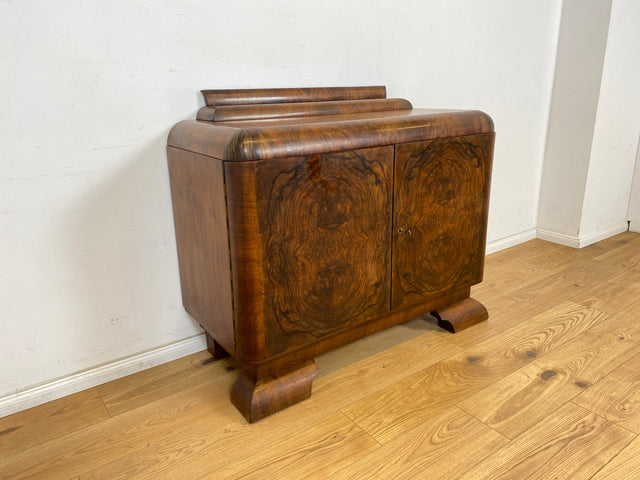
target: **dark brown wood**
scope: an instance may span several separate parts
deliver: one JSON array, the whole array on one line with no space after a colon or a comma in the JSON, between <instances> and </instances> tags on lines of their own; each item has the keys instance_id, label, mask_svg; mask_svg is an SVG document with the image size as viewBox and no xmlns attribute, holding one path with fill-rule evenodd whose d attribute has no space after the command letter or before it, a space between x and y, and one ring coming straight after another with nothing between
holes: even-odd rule
<instances>
[{"instance_id":1,"label":"dark brown wood","mask_svg":"<svg viewBox=\"0 0 640 480\"><path fill-rule=\"evenodd\" d=\"M262 360L298 347L327 334L386 313L390 304L391 220L393 165L393 147L381 147L306 157L293 157L264 162L227 163L225 170L230 218L250 218L250 222L230 223L232 266L236 296L238 339L255 337L255 332L260 332L260 345L245 344L239 339L236 347L247 361Z\"/></svg>"},{"instance_id":2,"label":"dark brown wood","mask_svg":"<svg viewBox=\"0 0 640 480\"><path fill-rule=\"evenodd\" d=\"M472 298L467 298L461 301L431 312L432 315L436 317L439 326L444 329L452 333L455 333L481 322L488 319L488 313L485 307L479 302Z\"/></svg>"},{"instance_id":3,"label":"dark brown wood","mask_svg":"<svg viewBox=\"0 0 640 480\"><path fill-rule=\"evenodd\" d=\"M215 358L227 351L244 371L232 390L233 403L252 422L309 396L314 372L313 357L365 336L432 311L441 317L441 325L456 332L487 317L483 306L469 298L470 287L482 279L494 125L486 113L409 109L355 113L351 101L344 101L337 114L314 115L325 111L319 101L315 107L283 105L275 106L228 107L229 118L277 112L282 116L274 119L181 122L170 132L168 150L184 305L208 333L208 346ZM241 98L257 98L255 92L238 92L215 101L235 103ZM303 118L286 118L293 112L314 112Z\"/></svg>"},{"instance_id":4,"label":"dark brown wood","mask_svg":"<svg viewBox=\"0 0 640 480\"><path fill-rule=\"evenodd\" d=\"M206 122L187 120L175 125L169 134L168 145L197 152L227 161L249 161L282 157L308 155L384 145L391 145L432 139L493 132L493 123L488 115L477 111L457 111L414 109L382 112L306 117L302 123L299 119L288 119L224 122Z\"/></svg>"},{"instance_id":5,"label":"dark brown wood","mask_svg":"<svg viewBox=\"0 0 640 480\"><path fill-rule=\"evenodd\" d=\"M198 112L196 119L210 121L227 121L250 120L299 117L304 116L335 115L400 110L408 110L412 108L411 103L404 99L373 99L369 100L337 101L317 102L272 104L238 105L214 107L204 106Z\"/></svg>"},{"instance_id":6,"label":"dark brown wood","mask_svg":"<svg viewBox=\"0 0 640 480\"><path fill-rule=\"evenodd\" d=\"M207 106L234 105L303 102L333 101L386 98L386 88L382 86L366 86L362 87L327 87L303 88L246 89L201 90Z\"/></svg>"},{"instance_id":7,"label":"dark brown wood","mask_svg":"<svg viewBox=\"0 0 640 480\"><path fill-rule=\"evenodd\" d=\"M415 318L465 299L469 297L470 288L449 292L445 295L432 299L427 302L392 310L385 314L372 319L365 323L355 325L349 328L342 329L322 337L299 348L271 358L264 362L243 362L243 368L254 375L263 377L268 375L275 376L281 371L286 371L294 368L307 360L372 334Z\"/></svg>"},{"instance_id":8,"label":"dark brown wood","mask_svg":"<svg viewBox=\"0 0 640 480\"><path fill-rule=\"evenodd\" d=\"M231 401L242 414L248 422L252 423L310 397L312 389L312 381L317 371L317 366L313 360L308 360L293 371L282 373L276 376L269 376L258 379L250 376L245 372L239 376L232 388L231 395Z\"/></svg>"},{"instance_id":9,"label":"dark brown wood","mask_svg":"<svg viewBox=\"0 0 640 480\"><path fill-rule=\"evenodd\" d=\"M483 134L404 144L396 147L393 259L393 278L392 307L414 304L448 289L474 285L482 280L489 197L489 187L494 134Z\"/></svg>"},{"instance_id":10,"label":"dark brown wood","mask_svg":"<svg viewBox=\"0 0 640 480\"><path fill-rule=\"evenodd\" d=\"M216 340L225 350L232 352L235 341L234 336L231 278L229 274L230 262L228 243L223 163L217 160L198 154L168 147L167 150L182 294L184 307Z\"/></svg>"},{"instance_id":11,"label":"dark brown wood","mask_svg":"<svg viewBox=\"0 0 640 480\"><path fill-rule=\"evenodd\" d=\"M207 332L205 332L207 345L207 350L211 353L214 360L218 360L226 357L230 354Z\"/></svg>"}]
</instances>

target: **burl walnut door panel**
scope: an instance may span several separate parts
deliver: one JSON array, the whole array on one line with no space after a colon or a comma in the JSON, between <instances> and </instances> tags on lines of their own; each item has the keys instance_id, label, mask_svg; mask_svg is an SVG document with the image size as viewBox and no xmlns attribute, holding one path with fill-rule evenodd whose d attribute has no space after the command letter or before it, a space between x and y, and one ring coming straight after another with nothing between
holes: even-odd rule
<instances>
[{"instance_id":1,"label":"burl walnut door panel","mask_svg":"<svg viewBox=\"0 0 640 480\"><path fill-rule=\"evenodd\" d=\"M228 163L226 167L232 255L235 263L232 267L236 300L236 321L238 329L250 329L255 336L256 329L264 329L254 345L238 345L242 354L255 360L290 350L314 340L350 327L357 323L388 312L390 303L391 230L393 179L393 146L389 146L304 157L294 157L254 162ZM250 227L257 229L257 244L247 240Z\"/></svg>"},{"instance_id":2,"label":"burl walnut door panel","mask_svg":"<svg viewBox=\"0 0 640 480\"><path fill-rule=\"evenodd\" d=\"M482 280L485 249L486 226L494 133L441 139L397 145L395 164L392 287L392 308L418 303L452 289L470 286Z\"/></svg>"}]
</instances>

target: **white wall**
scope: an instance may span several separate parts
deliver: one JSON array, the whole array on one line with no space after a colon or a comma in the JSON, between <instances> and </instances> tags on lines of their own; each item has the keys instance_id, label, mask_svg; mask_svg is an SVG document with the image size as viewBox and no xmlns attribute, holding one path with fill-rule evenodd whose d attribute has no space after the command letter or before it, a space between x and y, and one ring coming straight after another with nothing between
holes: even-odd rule
<instances>
[{"instance_id":1,"label":"white wall","mask_svg":"<svg viewBox=\"0 0 640 480\"><path fill-rule=\"evenodd\" d=\"M594 134L580 230L581 239L597 237L607 232L619 232L627 229L627 213L640 131L640 3L636 0L613 0L608 39Z\"/></svg>"},{"instance_id":2,"label":"white wall","mask_svg":"<svg viewBox=\"0 0 640 480\"><path fill-rule=\"evenodd\" d=\"M577 239L579 232L590 160L607 38L611 0L564 0L563 5L547 139L541 185L538 227L543 236L554 235L552 239L557 241Z\"/></svg>"},{"instance_id":3,"label":"white wall","mask_svg":"<svg viewBox=\"0 0 640 480\"><path fill-rule=\"evenodd\" d=\"M560 8L556 0L497 0L329 1L324 2L187 0L91 1L34 0L30 2L0 2L0 124L2 148L0 176L0 398L33 386L199 334L199 329L182 310L164 146L168 130L177 121L195 116L201 88L387 84L389 96L404 96L420 107L480 108L494 116L497 134L489 230L489 242L534 230Z\"/></svg>"},{"instance_id":4,"label":"white wall","mask_svg":"<svg viewBox=\"0 0 640 480\"><path fill-rule=\"evenodd\" d=\"M488 233L488 241L493 242L536 229L539 188L560 17L560 3L553 1L432 1L419 1L385 2L381 32L386 32L381 40L381 70L395 95L407 97L415 106L480 109L489 113L493 118L497 134L496 139Z\"/></svg>"}]
</instances>

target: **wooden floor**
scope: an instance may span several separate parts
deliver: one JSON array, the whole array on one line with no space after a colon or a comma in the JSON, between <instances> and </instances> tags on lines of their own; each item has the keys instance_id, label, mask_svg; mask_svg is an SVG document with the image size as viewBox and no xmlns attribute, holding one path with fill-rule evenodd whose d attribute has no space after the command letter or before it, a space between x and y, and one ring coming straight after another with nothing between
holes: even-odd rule
<instances>
[{"instance_id":1,"label":"wooden floor","mask_svg":"<svg viewBox=\"0 0 640 480\"><path fill-rule=\"evenodd\" d=\"M237 374L230 360L212 361L206 351L20 413L0 419L0 478L5 479L255 479L528 479L640 479L640 234L625 233L580 250L536 240L487 256L484 283L473 289L473 296L488 306L490 320L454 335L438 329L427 315L317 358L320 371L309 400L250 426L230 403L228 392Z\"/></svg>"}]
</instances>

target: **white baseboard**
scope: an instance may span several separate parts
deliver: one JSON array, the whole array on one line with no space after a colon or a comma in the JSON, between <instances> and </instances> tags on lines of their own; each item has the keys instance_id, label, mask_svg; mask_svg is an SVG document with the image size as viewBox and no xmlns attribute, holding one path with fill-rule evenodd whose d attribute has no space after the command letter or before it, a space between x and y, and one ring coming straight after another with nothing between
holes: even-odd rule
<instances>
[{"instance_id":1,"label":"white baseboard","mask_svg":"<svg viewBox=\"0 0 640 480\"><path fill-rule=\"evenodd\" d=\"M627 231L629 227L626 221L611 227L607 230L586 236L580 238L580 244L579 248L582 248L600 241L623 232Z\"/></svg>"},{"instance_id":2,"label":"white baseboard","mask_svg":"<svg viewBox=\"0 0 640 480\"><path fill-rule=\"evenodd\" d=\"M576 236L571 236L543 229L537 229L537 238L540 239L551 242L574 248L580 248L580 239Z\"/></svg>"},{"instance_id":3,"label":"white baseboard","mask_svg":"<svg viewBox=\"0 0 640 480\"><path fill-rule=\"evenodd\" d=\"M38 385L0 398L0 418L95 386L183 357L206 349L206 340L204 334L200 334L165 346L156 348L80 372Z\"/></svg>"},{"instance_id":4,"label":"white baseboard","mask_svg":"<svg viewBox=\"0 0 640 480\"><path fill-rule=\"evenodd\" d=\"M622 222L603 231L588 235L579 237L566 235L542 229L537 229L537 238L559 244L575 248L583 248L600 241L628 230L628 222Z\"/></svg>"},{"instance_id":5,"label":"white baseboard","mask_svg":"<svg viewBox=\"0 0 640 480\"><path fill-rule=\"evenodd\" d=\"M490 242L486 246L486 250L485 248L486 255L497 252L504 249L517 245L536 238L536 229L532 229L513 235L506 237L502 239Z\"/></svg>"}]
</instances>

